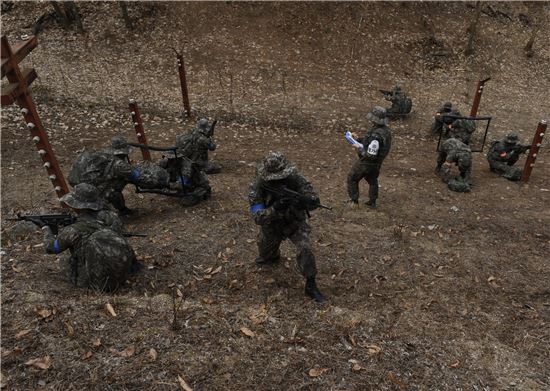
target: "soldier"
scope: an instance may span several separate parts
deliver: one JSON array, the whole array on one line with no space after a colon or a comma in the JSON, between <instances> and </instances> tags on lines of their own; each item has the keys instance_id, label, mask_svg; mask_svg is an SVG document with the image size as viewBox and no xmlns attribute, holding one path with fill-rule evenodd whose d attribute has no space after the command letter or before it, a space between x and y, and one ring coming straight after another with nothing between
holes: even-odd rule
<instances>
[{"instance_id":1,"label":"soldier","mask_svg":"<svg viewBox=\"0 0 550 391\"><path fill-rule=\"evenodd\" d=\"M207 119L203 118L198 121L195 127L190 134L178 136L179 143L182 147L180 148L181 152L184 156L198 164L200 169L204 171L207 174L216 174L221 172L221 164L208 160L208 152L216 150L216 145L213 140L213 134L216 121L210 125Z\"/></svg>"},{"instance_id":2,"label":"soldier","mask_svg":"<svg viewBox=\"0 0 550 391\"><path fill-rule=\"evenodd\" d=\"M272 264L280 261L280 244L285 239L290 239L297 249L297 266L306 279L305 294L319 303L326 299L316 286L316 263L309 237L311 229L307 222L309 212L319 206L319 198L308 181L299 173L295 167L287 162L283 154L276 152L270 152L258 166L255 179L251 186L249 197L250 209L254 215L255 223L261 226L258 241L259 256L255 262L260 265ZM294 196L288 196L288 188Z\"/></svg>"},{"instance_id":3,"label":"soldier","mask_svg":"<svg viewBox=\"0 0 550 391\"><path fill-rule=\"evenodd\" d=\"M115 214L104 209L104 205L97 188L88 184L78 184L73 191L63 196L60 201L72 208L77 215L76 222L64 228L55 236L49 226L42 227L44 235L44 246L47 253L53 253L57 254L69 249L72 256L61 258L62 267L76 286L87 287L104 291L111 291L115 290L124 283L131 272L137 269L138 264L134 252L121 234L122 224Z\"/></svg>"},{"instance_id":4,"label":"soldier","mask_svg":"<svg viewBox=\"0 0 550 391\"><path fill-rule=\"evenodd\" d=\"M169 174L163 169L151 164L140 167L130 164L128 156L130 152L130 148L123 136L114 136L110 148L104 151L86 151L78 156L72 168L68 178L72 186L82 183L88 183L97 187L103 198L119 211L123 215L132 214L133 210L127 208L122 192L125 186L130 183L146 188L161 188L168 187Z\"/></svg>"},{"instance_id":5,"label":"soldier","mask_svg":"<svg viewBox=\"0 0 550 391\"><path fill-rule=\"evenodd\" d=\"M469 145L472 135L476 128L475 122L473 120L463 119L457 119L448 126L448 133L449 137L458 139L464 143L464 144Z\"/></svg>"},{"instance_id":6,"label":"soldier","mask_svg":"<svg viewBox=\"0 0 550 391\"><path fill-rule=\"evenodd\" d=\"M372 123L373 127L361 138L357 138L357 134L352 134L362 146L358 144L352 146L356 148L359 159L353 166L347 178L347 188L350 199L348 202L353 206L358 204L359 194L359 180L364 179L369 183L369 199L366 203L367 206L375 209L379 191L378 178L381 166L391 147L391 133L390 129L387 125L386 110L379 106L375 106L371 113L367 113L367 119Z\"/></svg>"},{"instance_id":7,"label":"soldier","mask_svg":"<svg viewBox=\"0 0 550 391\"><path fill-rule=\"evenodd\" d=\"M449 189L458 192L465 192L469 191L471 186L470 181L472 159L470 147L459 140L454 138L449 138L441 144L437 162L436 171L440 176L444 182L448 184ZM451 175L451 164L458 166L459 173L459 177L455 177Z\"/></svg>"},{"instance_id":8,"label":"soldier","mask_svg":"<svg viewBox=\"0 0 550 391\"><path fill-rule=\"evenodd\" d=\"M447 137L449 130L449 126L454 122L454 118L445 115L460 116L460 113L456 110L453 109L451 102L446 102L437 112L434 118L434 122L431 128L431 134L435 135L443 133Z\"/></svg>"},{"instance_id":9,"label":"soldier","mask_svg":"<svg viewBox=\"0 0 550 391\"><path fill-rule=\"evenodd\" d=\"M409 114L412 108L412 101L401 89L401 85L396 85L392 91L384 91L384 98L392 103L391 107L386 109L386 113L387 117L391 119L398 118L402 118L408 114Z\"/></svg>"},{"instance_id":10,"label":"soldier","mask_svg":"<svg viewBox=\"0 0 550 391\"><path fill-rule=\"evenodd\" d=\"M495 172L507 179L513 181L521 180L522 170L519 168L513 166L519 159L521 154L524 153L530 149L531 145L526 145L518 144L518 135L511 133L506 136L503 140L493 142L488 152L487 157L491 171Z\"/></svg>"}]
</instances>

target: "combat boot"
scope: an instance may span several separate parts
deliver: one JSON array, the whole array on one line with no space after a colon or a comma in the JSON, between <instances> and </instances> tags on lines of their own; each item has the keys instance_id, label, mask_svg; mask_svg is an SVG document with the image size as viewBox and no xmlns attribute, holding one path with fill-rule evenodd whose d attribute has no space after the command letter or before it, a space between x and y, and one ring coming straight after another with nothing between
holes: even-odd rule
<instances>
[{"instance_id":1,"label":"combat boot","mask_svg":"<svg viewBox=\"0 0 550 391\"><path fill-rule=\"evenodd\" d=\"M353 209L357 208L359 205L357 200L351 200L351 199L346 202L346 206Z\"/></svg>"},{"instance_id":2,"label":"combat boot","mask_svg":"<svg viewBox=\"0 0 550 391\"><path fill-rule=\"evenodd\" d=\"M369 206L368 207L373 209L376 208L376 200L373 200L369 199L369 200L365 202L365 205Z\"/></svg>"},{"instance_id":3,"label":"combat boot","mask_svg":"<svg viewBox=\"0 0 550 391\"><path fill-rule=\"evenodd\" d=\"M309 297L316 301L316 302L321 303L325 302L326 300L325 296L320 292L316 284L315 278L308 278L306 281L305 290L305 294Z\"/></svg>"},{"instance_id":4,"label":"combat boot","mask_svg":"<svg viewBox=\"0 0 550 391\"><path fill-rule=\"evenodd\" d=\"M260 256L255 259L255 263L258 265L272 265L278 263L280 260L280 256L279 256L272 258L266 259Z\"/></svg>"}]
</instances>

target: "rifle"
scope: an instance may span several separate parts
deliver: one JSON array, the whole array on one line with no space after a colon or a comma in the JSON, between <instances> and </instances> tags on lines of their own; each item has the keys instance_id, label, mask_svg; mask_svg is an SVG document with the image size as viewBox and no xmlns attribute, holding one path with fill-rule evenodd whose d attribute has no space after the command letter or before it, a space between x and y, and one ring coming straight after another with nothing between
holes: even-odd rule
<instances>
[{"instance_id":1,"label":"rifle","mask_svg":"<svg viewBox=\"0 0 550 391\"><path fill-rule=\"evenodd\" d=\"M217 124L217 118L216 121L215 119L209 129L208 133L209 137L213 137L216 124Z\"/></svg>"},{"instance_id":2,"label":"rifle","mask_svg":"<svg viewBox=\"0 0 550 391\"><path fill-rule=\"evenodd\" d=\"M322 204L317 200L313 200L312 198L303 195L284 186L277 188L272 187L264 184L262 188L267 191L278 196L282 199L290 200L292 202L296 203L304 208L308 217L310 217L309 211L306 207L308 206L330 210L333 208Z\"/></svg>"},{"instance_id":3,"label":"rifle","mask_svg":"<svg viewBox=\"0 0 550 391\"><path fill-rule=\"evenodd\" d=\"M23 215L17 214L17 218L9 218L6 220L13 221L28 221L33 223L41 227L45 226L49 226L54 234L58 234L58 228L66 226L73 224L76 220L75 216L71 214L56 214L34 215Z\"/></svg>"},{"instance_id":4,"label":"rifle","mask_svg":"<svg viewBox=\"0 0 550 391\"><path fill-rule=\"evenodd\" d=\"M531 147L531 145L529 144L517 144L512 148L511 153L518 154L524 153L524 152L528 151Z\"/></svg>"},{"instance_id":5,"label":"rifle","mask_svg":"<svg viewBox=\"0 0 550 391\"><path fill-rule=\"evenodd\" d=\"M380 92L385 95L392 95L393 93L393 91L387 90L379 89Z\"/></svg>"}]
</instances>

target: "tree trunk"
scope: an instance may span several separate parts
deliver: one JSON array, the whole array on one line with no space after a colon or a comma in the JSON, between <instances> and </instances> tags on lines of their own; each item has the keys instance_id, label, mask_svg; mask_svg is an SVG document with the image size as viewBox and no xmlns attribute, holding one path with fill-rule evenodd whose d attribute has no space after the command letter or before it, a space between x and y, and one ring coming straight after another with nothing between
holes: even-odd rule
<instances>
[{"instance_id":1,"label":"tree trunk","mask_svg":"<svg viewBox=\"0 0 550 391\"><path fill-rule=\"evenodd\" d=\"M121 9L121 14L124 20L126 27L130 30L134 29L133 28L133 24L131 19L128 14L127 5L128 4L124 1L119 1L120 11Z\"/></svg>"},{"instance_id":2,"label":"tree trunk","mask_svg":"<svg viewBox=\"0 0 550 391\"><path fill-rule=\"evenodd\" d=\"M61 7L59 2L55 1L51 1L51 3L55 11L55 13L63 28L67 29L70 23L65 13Z\"/></svg>"},{"instance_id":3,"label":"tree trunk","mask_svg":"<svg viewBox=\"0 0 550 391\"><path fill-rule=\"evenodd\" d=\"M65 12L70 23L75 22L77 26L79 33L84 33L84 30L79 10L74 1L67 1L69 2L65 2L64 6L65 8Z\"/></svg>"},{"instance_id":4,"label":"tree trunk","mask_svg":"<svg viewBox=\"0 0 550 391\"><path fill-rule=\"evenodd\" d=\"M468 56L474 54L474 41L481 12L482 8L482 4L479 0L476 3L475 13L474 17L467 30L467 32L469 35L467 46L464 53Z\"/></svg>"}]
</instances>

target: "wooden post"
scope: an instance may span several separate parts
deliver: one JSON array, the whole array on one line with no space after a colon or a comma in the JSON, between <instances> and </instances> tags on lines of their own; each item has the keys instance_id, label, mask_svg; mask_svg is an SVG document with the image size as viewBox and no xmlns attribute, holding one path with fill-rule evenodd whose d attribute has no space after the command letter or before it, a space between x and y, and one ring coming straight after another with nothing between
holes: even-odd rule
<instances>
[{"instance_id":1,"label":"wooden post","mask_svg":"<svg viewBox=\"0 0 550 391\"><path fill-rule=\"evenodd\" d=\"M545 133L547 128L547 120L541 120L538 124L536 132L534 136L533 141L526 160L522 174L521 181L526 183L529 179L537 156Z\"/></svg>"},{"instance_id":2,"label":"wooden post","mask_svg":"<svg viewBox=\"0 0 550 391\"><path fill-rule=\"evenodd\" d=\"M58 197L61 197L69 191L65 180L44 128L29 90L28 86L36 77L36 73L34 69L20 69L18 63L33 49L37 46L37 40L35 36L31 36L27 39L15 45L13 51L6 37L2 35L1 42L1 60L2 58L1 71L2 77L6 76L10 84L8 84L2 91L1 102L2 106L10 105L15 102L21 109L28 130L31 138L35 144L44 166L51 181Z\"/></svg>"},{"instance_id":3,"label":"wooden post","mask_svg":"<svg viewBox=\"0 0 550 391\"><path fill-rule=\"evenodd\" d=\"M189 100L188 91L184 61L183 57L180 53L173 49L176 54L177 59L177 63L182 94L183 103L186 117L191 117L191 109Z\"/></svg>"},{"instance_id":4,"label":"wooden post","mask_svg":"<svg viewBox=\"0 0 550 391\"><path fill-rule=\"evenodd\" d=\"M147 141L144 130L138 106L136 102L132 99L129 103L129 108L131 112L134 127L138 141L138 143L142 144L147 145ZM149 149L141 148L142 155L144 160L151 161L151 157Z\"/></svg>"},{"instance_id":5,"label":"wooden post","mask_svg":"<svg viewBox=\"0 0 550 391\"><path fill-rule=\"evenodd\" d=\"M470 114L470 117L476 117L477 115L478 110L484 86L485 83L490 80L490 77L483 80L480 80L478 83L475 95Z\"/></svg>"}]
</instances>

